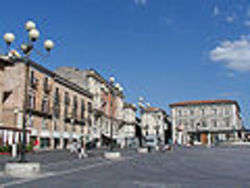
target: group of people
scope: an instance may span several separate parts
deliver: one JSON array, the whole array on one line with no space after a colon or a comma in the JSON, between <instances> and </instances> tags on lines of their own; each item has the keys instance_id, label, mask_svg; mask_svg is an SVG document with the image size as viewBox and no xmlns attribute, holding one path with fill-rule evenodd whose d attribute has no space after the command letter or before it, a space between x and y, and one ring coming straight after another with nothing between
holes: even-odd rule
<instances>
[{"instance_id":1,"label":"group of people","mask_svg":"<svg viewBox=\"0 0 250 188\"><path fill-rule=\"evenodd\" d=\"M78 140L79 141L75 140L70 144L70 153L72 153L73 155L73 153L77 154L79 159L85 158L88 157L87 152L86 154L86 150L84 146L83 142Z\"/></svg>"}]
</instances>

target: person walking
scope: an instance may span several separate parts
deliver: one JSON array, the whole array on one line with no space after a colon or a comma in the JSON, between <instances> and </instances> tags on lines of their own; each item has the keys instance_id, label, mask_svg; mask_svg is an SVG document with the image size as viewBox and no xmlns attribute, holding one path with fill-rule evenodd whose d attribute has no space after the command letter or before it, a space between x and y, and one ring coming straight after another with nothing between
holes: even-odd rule
<instances>
[{"instance_id":1,"label":"person walking","mask_svg":"<svg viewBox=\"0 0 250 188\"><path fill-rule=\"evenodd\" d=\"M80 141L78 144L78 158L81 159L84 157L84 158L88 157L88 156L85 149L85 143L84 145L83 141Z\"/></svg>"}]
</instances>

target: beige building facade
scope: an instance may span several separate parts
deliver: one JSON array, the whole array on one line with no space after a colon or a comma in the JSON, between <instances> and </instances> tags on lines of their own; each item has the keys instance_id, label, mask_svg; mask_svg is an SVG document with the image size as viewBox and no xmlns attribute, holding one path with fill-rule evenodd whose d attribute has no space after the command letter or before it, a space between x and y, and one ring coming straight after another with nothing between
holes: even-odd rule
<instances>
[{"instance_id":1,"label":"beige building facade","mask_svg":"<svg viewBox=\"0 0 250 188\"><path fill-rule=\"evenodd\" d=\"M174 142L180 144L186 144L192 142L199 144L206 144L210 145L219 141L234 140L239 139L241 130L243 129L242 122L240 114L240 108L237 101L229 100L210 100L206 101L189 101L170 104L171 112L173 139Z\"/></svg>"}]
</instances>

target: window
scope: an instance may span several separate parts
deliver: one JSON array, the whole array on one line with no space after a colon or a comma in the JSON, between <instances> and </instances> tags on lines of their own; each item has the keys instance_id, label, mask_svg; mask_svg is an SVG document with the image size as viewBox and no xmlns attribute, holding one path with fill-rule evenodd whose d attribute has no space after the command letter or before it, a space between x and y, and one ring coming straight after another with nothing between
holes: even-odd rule
<instances>
[{"instance_id":1,"label":"window","mask_svg":"<svg viewBox=\"0 0 250 188\"><path fill-rule=\"evenodd\" d=\"M181 125L182 124L182 120L179 120L178 123L178 125Z\"/></svg>"},{"instance_id":2,"label":"window","mask_svg":"<svg viewBox=\"0 0 250 188\"><path fill-rule=\"evenodd\" d=\"M64 118L67 118L68 116L68 108L70 104L70 100L69 93L67 92L65 92L64 97L64 105L65 103L64 111Z\"/></svg>"},{"instance_id":3,"label":"window","mask_svg":"<svg viewBox=\"0 0 250 188\"><path fill-rule=\"evenodd\" d=\"M84 100L82 98L81 105L81 119L84 119L85 105Z\"/></svg>"},{"instance_id":4,"label":"window","mask_svg":"<svg viewBox=\"0 0 250 188\"><path fill-rule=\"evenodd\" d=\"M28 107L31 109L35 109L36 99L36 97L32 94L30 95L28 95Z\"/></svg>"},{"instance_id":5,"label":"window","mask_svg":"<svg viewBox=\"0 0 250 188\"><path fill-rule=\"evenodd\" d=\"M34 77L35 79L34 75L34 71L31 71L30 74L30 84L33 85L34 83Z\"/></svg>"},{"instance_id":6,"label":"window","mask_svg":"<svg viewBox=\"0 0 250 188\"><path fill-rule=\"evenodd\" d=\"M212 110L214 115L217 115L217 109L214 109Z\"/></svg>"},{"instance_id":7,"label":"window","mask_svg":"<svg viewBox=\"0 0 250 188\"><path fill-rule=\"evenodd\" d=\"M207 127L207 125L206 121L202 121L202 127Z\"/></svg>"},{"instance_id":8,"label":"window","mask_svg":"<svg viewBox=\"0 0 250 188\"><path fill-rule=\"evenodd\" d=\"M203 115L205 115L205 109L201 109L202 116Z\"/></svg>"},{"instance_id":9,"label":"window","mask_svg":"<svg viewBox=\"0 0 250 188\"><path fill-rule=\"evenodd\" d=\"M92 103L90 102L88 102L88 112L91 113L92 113Z\"/></svg>"},{"instance_id":10,"label":"window","mask_svg":"<svg viewBox=\"0 0 250 188\"><path fill-rule=\"evenodd\" d=\"M178 112L179 117L180 116L182 116L182 111L180 109Z\"/></svg>"},{"instance_id":11,"label":"window","mask_svg":"<svg viewBox=\"0 0 250 188\"><path fill-rule=\"evenodd\" d=\"M225 115L230 115L230 110L226 108L225 111Z\"/></svg>"},{"instance_id":12,"label":"window","mask_svg":"<svg viewBox=\"0 0 250 188\"><path fill-rule=\"evenodd\" d=\"M48 77L45 77L43 83L44 90L46 93L50 92L49 84L48 79Z\"/></svg>"},{"instance_id":13,"label":"window","mask_svg":"<svg viewBox=\"0 0 250 188\"><path fill-rule=\"evenodd\" d=\"M45 98L42 99L42 104L41 108L42 112L47 113L49 112L49 109L48 100Z\"/></svg>"},{"instance_id":14,"label":"window","mask_svg":"<svg viewBox=\"0 0 250 188\"><path fill-rule=\"evenodd\" d=\"M59 88L56 88L54 96L54 111L53 109L54 113L54 116L57 118L61 117L60 116L60 99Z\"/></svg>"},{"instance_id":15,"label":"window","mask_svg":"<svg viewBox=\"0 0 250 188\"><path fill-rule=\"evenodd\" d=\"M194 110L191 109L190 111L190 115L194 115Z\"/></svg>"},{"instance_id":16,"label":"window","mask_svg":"<svg viewBox=\"0 0 250 188\"><path fill-rule=\"evenodd\" d=\"M230 127L230 120L231 119L227 118L225 120L225 125L226 127Z\"/></svg>"},{"instance_id":17,"label":"window","mask_svg":"<svg viewBox=\"0 0 250 188\"><path fill-rule=\"evenodd\" d=\"M44 119L42 119L42 129L46 129L46 123Z\"/></svg>"},{"instance_id":18,"label":"window","mask_svg":"<svg viewBox=\"0 0 250 188\"><path fill-rule=\"evenodd\" d=\"M216 120L213 120L213 126L215 129L218 125Z\"/></svg>"},{"instance_id":19,"label":"window","mask_svg":"<svg viewBox=\"0 0 250 188\"><path fill-rule=\"evenodd\" d=\"M193 128L194 128L194 120L192 120L194 119L190 120L190 127Z\"/></svg>"},{"instance_id":20,"label":"window","mask_svg":"<svg viewBox=\"0 0 250 188\"><path fill-rule=\"evenodd\" d=\"M77 113L78 105L77 100L77 96L74 96L73 101L73 112L72 110L73 114L72 114L74 118L77 118Z\"/></svg>"}]
</instances>

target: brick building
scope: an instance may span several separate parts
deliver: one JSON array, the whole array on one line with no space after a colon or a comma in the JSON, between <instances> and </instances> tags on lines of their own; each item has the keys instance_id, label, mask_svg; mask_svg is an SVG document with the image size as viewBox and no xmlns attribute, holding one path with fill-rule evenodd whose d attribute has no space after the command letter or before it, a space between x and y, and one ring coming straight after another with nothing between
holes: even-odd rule
<instances>
[{"instance_id":1,"label":"brick building","mask_svg":"<svg viewBox=\"0 0 250 188\"><path fill-rule=\"evenodd\" d=\"M34 62L18 58L12 58L5 56L0 56L0 93L2 100L0 104L0 145L6 145L14 143L18 143L21 139L21 132L24 120L26 123L27 142L29 143L31 139L38 140L41 148L66 148L69 142L75 139L85 138L89 133L92 122L93 95L87 90L38 64ZM26 111L26 116L24 117L24 111Z\"/></svg>"}]
</instances>

